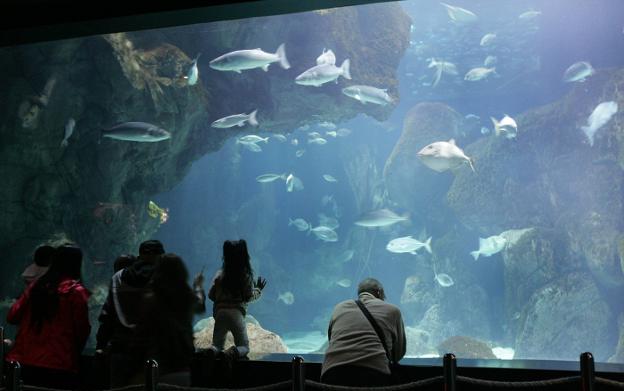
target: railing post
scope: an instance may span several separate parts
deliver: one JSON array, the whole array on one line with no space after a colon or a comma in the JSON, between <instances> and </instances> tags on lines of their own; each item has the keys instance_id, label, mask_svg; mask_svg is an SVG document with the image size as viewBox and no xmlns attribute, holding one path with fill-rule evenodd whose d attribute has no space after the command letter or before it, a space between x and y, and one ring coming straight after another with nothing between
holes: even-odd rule
<instances>
[{"instance_id":1,"label":"railing post","mask_svg":"<svg viewBox=\"0 0 624 391\"><path fill-rule=\"evenodd\" d=\"M5 372L4 369L4 359L5 355L4 346L4 328L0 326L0 385L1 387L4 383L5 378L4 377Z\"/></svg>"},{"instance_id":2,"label":"railing post","mask_svg":"<svg viewBox=\"0 0 624 391\"><path fill-rule=\"evenodd\" d=\"M303 362L304 364L304 359L300 356L294 356L292 360L292 391L304 391L305 387L305 378L304 367Z\"/></svg>"},{"instance_id":3,"label":"railing post","mask_svg":"<svg viewBox=\"0 0 624 391\"><path fill-rule=\"evenodd\" d=\"M21 367L18 361L11 361L8 365L8 369L6 386L8 391L21 391L22 387L21 386Z\"/></svg>"},{"instance_id":4,"label":"railing post","mask_svg":"<svg viewBox=\"0 0 624 391\"><path fill-rule=\"evenodd\" d=\"M581 391L594 391L595 368L593 355L589 352L585 352L580 355L581 383Z\"/></svg>"},{"instance_id":5,"label":"railing post","mask_svg":"<svg viewBox=\"0 0 624 391\"><path fill-rule=\"evenodd\" d=\"M145 391L156 391L158 379L158 364L156 360L150 359L145 362Z\"/></svg>"},{"instance_id":6,"label":"railing post","mask_svg":"<svg viewBox=\"0 0 624 391\"><path fill-rule=\"evenodd\" d=\"M457 366L456 361L456 356L451 353L446 353L443 358L443 366L444 388L445 391L456 391L456 370Z\"/></svg>"}]
</instances>

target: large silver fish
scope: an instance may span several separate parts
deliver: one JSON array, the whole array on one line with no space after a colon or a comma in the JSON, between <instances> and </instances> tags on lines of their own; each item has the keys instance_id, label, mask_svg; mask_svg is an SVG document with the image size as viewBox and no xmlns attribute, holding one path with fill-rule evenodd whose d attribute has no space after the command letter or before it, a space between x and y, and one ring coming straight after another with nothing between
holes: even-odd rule
<instances>
[{"instance_id":1,"label":"large silver fish","mask_svg":"<svg viewBox=\"0 0 624 391\"><path fill-rule=\"evenodd\" d=\"M323 84L328 82L337 80L341 76L347 79L351 79L350 70L350 61L346 58L340 67L337 67L333 64L329 64L325 63L320 65L317 65L303 72L303 73L296 77L295 83L302 85L319 87Z\"/></svg>"},{"instance_id":2,"label":"large silver fish","mask_svg":"<svg viewBox=\"0 0 624 391\"><path fill-rule=\"evenodd\" d=\"M188 85L194 85L197 83L198 79L198 71L197 62L201 54L200 52L192 62L192 64L188 71L186 76L185 77L186 80Z\"/></svg>"},{"instance_id":3,"label":"large silver fish","mask_svg":"<svg viewBox=\"0 0 624 391\"><path fill-rule=\"evenodd\" d=\"M456 146L454 138L447 142L443 141L433 143L426 146L418 152L418 156L426 166L438 172L443 172L448 170L457 168L466 163L470 165L471 169L475 171L473 164L472 159L465 155L463 150Z\"/></svg>"},{"instance_id":4,"label":"large silver fish","mask_svg":"<svg viewBox=\"0 0 624 391\"><path fill-rule=\"evenodd\" d=\"M258 110L255 110L249 114L237 114L224 117L214 121L211 125L211 127L216 128L228 128L236 126L242 127L246 122L253 126L258 126L258 122L256 116Z\"/></svg>"},{"instance_id":5,"label":"large silver fish","mask_svg":"<svg viewBox=\"0 0 624 391\"><path fill-rule=\"evenodd\" d=\"M265 72L268 71L270 63L278 62L283 69L289 69L290 65L286 57L285 45L281 44L275 53L269 53L265 52L259 48L248 50L239 50L227 53L210 61L209 66L214 69L222 71L233 71L239 73L243 70L258 68L262 68Z\"/></svg>"},{"instance_id":6,"label":"large silver fish","mask_svg":"<svg viewBox=\"0 0 624 391\"><path fill-rule=\"evenodd\" d=\"M618 110L618 104L614 101L607 101L599 104L593 111L589 117L586 126L580 127L586 135L591 146L593 146L595 133L603 126L607 123Z\"/></svg>"},{"instance_id":7,"label":"large silver fish","mask_svg":"<svg viewBox=\"0 0 624 391\"><path fill-rule=\"evenodd\" d=\"M386 91L386 89L380 89L375 87L364 85L355 85L347 87L342 90L343 94L359 101L364 104L368 102L382 105L386 105L393 102L393 100Z\"/></svg>"},{"instance_id":8,"label":"large silver fish","mask_svg":"<svg viewBox=\"0 0 624 391\"><path fill-rule=\"evenodd\" d=\"M479 238L479 250L470 252L470 253L476 261L481 254L488 257L497 253L501 251L506 247L507 241L504 237L499 235L495 235L487 238Z\"/></svg>"},{"instance_id":9,"label":"large silver fish","mask_svg":"<svg viewBox=\"0 0 624 391\"><path fill-rule=\"evenodd\" d=\"M167 131L155 125L143 122L124 122L107 129L102 130L102 137L105 137L117 140L139 142L156 142L166 140L171 138L171 134Z\"/></svg>"},{"instance_id":10,"label":"large silver fish","mask_svg":"<svg viewBox=\"0 0 624 391\"><path fill-rule=\"evenodd\" d=\"M316 237L321 240L328 242L335 242L338 240L338 236L336 232L330 228L329 227L321 226L317 226L319 227L311 228L309 231L315 234Z\"/></svg>"},{"instance_id":11,"label":"large silver fish","mask_svg":"<svg viewBox=\"0 0 624 391\"><path fill-rule=\"evenodd\" d=\"M404 221L410 220L407 214L401 216L388 209L383 209L377 210L365 213L361 215L355 223L357 225L367 227L382 227L392 225L399 222Z\"/></svg>"},{"instance_id":12,"label":"large silver fish","mask_svg":"<svg viewBox=\"0 0 624 391\"><path fill-rule=\"evenodd\" d=\"M563 78L563 82L584 82L587 78L595 73L594 69L589 62L583 61L575 63L568 67L564 73Z\"/></svg>"},{"instance_id":13,"label":"large silver fish","mask_svg":"<svg viewBox=\"0 0 624 391\"><path fill-rule=\"evenodd\" d=\"M440 4L445 7L446 10L449 17L454 23L459 24L466 24L476 22L478 18L476 14L466 9L456 6L451 5L441 2Z\"/></svg>"},{"instance_id":14,"label":"large silver fish","mask_svg":"<svg viewBox=\"0 0 624 391\"><path fill-rule=\"evenodd\" d=\"M406 236L404 237L396 238L392 240L387 244L386 249L391 252L396 253L407 253L416 254L420 248L425 248L425 250L431 254L432 253L431 244L431 236L424 242L419 241L411 236Z\"/></svg>"},{"instance_id":15,"label":"large silver fish","mask_svg":"<svg viewBox=\"0 0 624 391\"><path fill-rule=\"evenodd\" d=\"M316 60L317 65L328 64L335 65L336 59L335 55L331 49L326 51L324 48L322 53Z\"/></svg>"}]
</instances>

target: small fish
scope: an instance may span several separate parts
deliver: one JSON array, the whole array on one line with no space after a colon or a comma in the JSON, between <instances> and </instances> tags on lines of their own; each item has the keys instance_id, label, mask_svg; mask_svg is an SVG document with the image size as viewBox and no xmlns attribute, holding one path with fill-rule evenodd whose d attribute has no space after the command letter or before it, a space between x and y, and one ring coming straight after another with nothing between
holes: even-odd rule
<instances>
[{"instance_id":1,"label":"small fish","mask_svg":"<svg viewBox=\"0 0 624 391\"><path fill-rule=\"evenodd\" d=\"M529 10L531 11L527 11L519 15L518 18L521 20L531 20L542 14L542 13L543 12L539 11Z\"/></svg>"},{"instance_id":2,"label":"small fish","mask_svg":"<svg viewBox=\"0 0 624 391\"><path fill-rule=\"evenodd\" d=\"M257 117L256 119L257 110L253 110L250 114L237 114L224 117L217 120L212 123L210 127L217 128L228 128L236 126L240 127L244 126L246 122L253 126L258 126Z\"/></svg>"},{"instance_id":3,"label":"small fish","mask_svg":"<svg viewBox=\"0 0 624 391\"><path fill-rule=\"evenodd\" d=\"M465 119L472 120L478 120L476 121L480 120L480 117L474 114L467 114L465 117Z\"/></svg>"},{"instance_id":4,"label":"small fish","mask_svg":"<svg viewBox=\"0 0 624 391\"><path fill-rule=\"evenodd\" d=\"M300 149L295 152L295 156L298 158L302 157L305 153L305 150L304 149Z\"/></svg>"},{"instance_id":5,"label":"small fish","mask_svg":"<svg viewBox=\"0 0 624 391\"><path fill-rule=\"evenodd\" d=\"M296 138L295 138L291 140L291 143L293 146L297 146L299 143L298 139Z\"/></svg>"},{"instance_id":6,"label":"small fish","mask_svg":"<svg viewBox=\"0 0 624 391\"><path fill-rule=\"evenodd\" d=\"M495 235L487 238L479 238L479 250L470 252L470 253L476 261L480 255L489 256L493 255L503 250L507 244L507 240L503 237L499 235Z\"/></svg>"},{"instance_id":7,"label":"small fish","mask_svg":"<svg viewBox=\"0 0 624 391\"><path fill-rule=\"evenodd\" d=\"M319 226L324 226L329 228L333 230L337 229L340 225L338 220L336 218L327 216L325 214L321 213L318 215L319 221Z\"/></svg>"},{"instance_id":8,"label":"small fish","mask_svg":"<svg viewBox=\"0 0 624 391\"><path fill-rule=\"evenodd\" d=\"M415 239L411 236L407 236L394 239L387 243L386 249L391 252L396 253L405 253L416 254L420 248L424 248L427 252L432 253L431 244L431 236L424 242Z\"/></svg>"},{"instance_id":9,"label":"small fish","mask_svg":"<svg viewBox=\"0 0 624 391\"><path fill-rule=\"evenodd\" d=\"M337 136L337 131L328 131L324 133L328 136L330 136L336 138Z\"/></svg>"},{"instance_id":10,"label":"small fish","mask_svg":"<svg viewBox=\"0 0 624 391\"><path fill-rule=\"evenodd\" d=\"M319 132L313 131L315 132L309 132L308 135L310 138L315 138L322 137L322 136Z\"/></svg>"},{"instance_id":11,"label":"small fish","mask_svg":"<svg viewBox=\"0 0 624 391\"><path fill-rule=\"evenodd\" d=\"M594 69L589 62L584 61L580 61L568 67L564 73L562 80L565 82L584 82L587 78L595 73Z\"/></svg>"},{"instance_id":12,"label":"small fish","mask_svg":"<svg viewBox=\"0 0 624 391\"><path fill-rule=\"evenodd\" d=\"M431 58L427 68L434 68L436 69L432 83L431 82L432 87L436 87L440 80L443 73L445 73L453 75L457 75L458 73L456 65L450 62L434 59L436 58Z\"/></svg>"},{"instance_id":13,"label":"small fish","mask_svg":"<svg viewBox=\"0 0 624 391\"><path fill-rule=\"evenodd\" d=\"M345 278L335 282L341 287L346 288L350 287L352 283L350 279Z\"/></svg>"},{"instance_id":14,"label":"small fish","mask_svg":"<svg viewBox=\"0 0 624 391\"><path fill-rule=\"evenodd\" d=\"M475 172L472 159L465 155L464 151L460 148L456 146L454 138L447 142L445 141L436 142L428 145L418 152L418 156L426 166L438 172L443 172L451 169L455 169L466 163L470 165L471 169Z\"/></svg>"},{"instance_id":15,"label":"small fish","mask_svg":"<svg viewBox=\"0 0 624 391\"><path fill-rule=\"evenodd\" d=\"M375 87L364 85L354 85L342 89L342 93L347 96L357 100L363 104L365 104L368 102L381 105L385 105L393 103L394 100L388 94L386 89L380 89Z\"/></svg>"},{"instance_id":16,"label":"small fish","mask_svg":"<svg viewBox=\"0 0 624 391\"><path fill-rule=\"evenodd\" d=\"M278 301L282 301L285 305L291 305L294 303L295 299L294 295L292 292L288 291L279 294L277 299Z\"/></svg>"},{"instance_id":17,"label":"small fish","mask_svg":"<svg viewBox=\"0 0 624 391\"><path fill-rule=\"evenodd\" d=\"M516 137L518 133L518 127L516 121L511 117L506 115L499 121L494 118L495 117L490 117L492 122L494 126L494 129L496 136L504 135L506 138L511 139Z\"/></svg>"},{"instance_id":18,"label":"small fish","mask_svg":"<svg viewBox=\"0 0 624 391\"><path fill-rule=\"evenodd\" d=\"M481 127L481 131L480 129L481 134L485 135L490 133L490 130L486 127Z\"/></svg>"},{"instance_id":19,"label":"small fish","mask_svg":"<svg viewBox=\"0 0 624 391\"><path fill-rule=\"evenodd\" d=\"M169 139L171 138L171 133L155 125L143 122L126 122L114 126L110 128L102 130L102 137L111 138L117 140L139 142L157 142Z\"/></svg>"},{"instance_id":20,"label":"small fish","mask_svg":"<svg viewBox=\"0 0 624 391\"><path fill-rule=\"evenodd\" d=\"M350 135L352 131L346 128L341 128L336 131L337 135L337 136L342 137L346 137Z\"/></svg>"},{"instance_id":21,"label":"small fish","mask_svg":"<svg viewBox=\"0 0 624 391\"><path fill-rule=\"evenodd\" d=\"M492 55L488 55L485 59L483 64L485 68L486 67L491 67L496 64L498 60L497 57Z\"/></svg>"},{"instance_id":22,"label":"small fish","mask_svg":"<svg viewBox=\"0 0 624 391\"><path fill-rule=\"evenodd\" d=\"M589 117L587 121L587 125L581 127L582 131L584 132L588 139L591 147L593 146L595 133L610 120L613 116L618 110L618 104L614 101L607 101L599 104L593 111Z\"/></svg>"},{"instance_id":23,"label":"small fish","mask_svg":"<svg viewBox=\"0 0 624 391\"><path fill-rule=\"evenodd\" d=\"M497 35L493 33L487 33L481 38L480 42L480 46L488 46L493 44L497 37Z\"/></svg>"},{"instance_id":24,"label":"small fish","mask_svg":"<svg viewBox=\"0 0 624 391\"><path fill-rule=\"evenodd\" d=\"M309 138L308 143L312 144L323 145L327 143L327 140L321 137L319 137L317 138L310 139Z\"/></svg>"},{"instance_id":25,"label":"small fish","mask_svg":"<svg viewBox=\"0 0 624 391\"><path fill-rule=\"evenodd\" d=\"M333 122L323 121L318 124L318 126L324 129L331 130L333 130L337 128L337 127Z\"/></svg>"},{"instance_id":26,"label":"small fish","mask_svg":"<svg viewBox=\"0 0 624 391\"><path fill-rule=\"evenodd\" d=\"M227 53L210 61L209 66L215 70L224 71L233 71L239 73L243 70L258 68L262 68L265 72L268 71L270 63L278 62L283 69L289 69L290 65L286 57L285 45L281 44L275 53L267 53L258 48L249 50L240 50Z\"/></svg>"},{"instance_id":27,"label":"small fish","mask_svg":"<svg viewBox=\"0 0 624 391\"><path fill-rule=\"evenodd\" d=\"M248 135L241 137L238 139L240 142L247 143L256 143L261 142L268 143L269 137L263 138L259 136L255 135Z\"/></svg>"},{"instance_id":28,"label":"small fish","mask_svg":"<svg viewBox=\"0 0 624 391\"><path fill-rule=\"evenodd\" d=\"M331 50L327 50L323 49L323 51L321 55L316 59L316 63L317 65L321 65L326 64L335 65L336 59L334 52Z\"/></svg>"},{"instance_id":29,"label":"small fish","mask_svg":"<svg viewBox=\"0 0 624 391\"><path fill-rule=\"evenodd\" d=\"M194 85L197 83L198 79L198 71L197 62L201 54L200 52L192 62L192 64L188 71L186 76L185 77L186 80L188 85Z\"/></svg>"},{"instance_id":30,"label":"small fish","mask_svg":"<svg viewBox=\"0 0 624 391\"><path fill-rule=\"evenodd\" d=\"M409 220L409 215L407 214L400 216L388 209L383 209L372 211L362 214L355 223L356 225L366 227L382 227L392 225L396 223Z\"/></svg>"},{"instance_id":31,"label":"small fish","mask_svg":"<svg viewBox=\"0 0 624 391\"><path fill-rule=\"evenodd\" d=\"M281 134L276 134L271 136L281 142L286 142L287 140L286 136L285 136Z\"/></svg>"},{"instance_id":32,"label":"small fish","mask_svg":"<svg viewBox=\"0 0 624 391\"><path fill-rule=\"evenodd\" d=\"M299 191L304 189L304 187L302 181L291 173L287 176L286 180L286 184L287 192Z\"/></svg>"},{"instance_id":33,"label":"small fish","mask_svg":"<svg viewBox=\"0 0 624 391\"><path fill-rule=\"evenodd\" d=\"M340 263L345 263L351 260L353 257L356 251L348 249L350 250L345 250L344 252L339 255L337 259L338 259Z\"/></svg>"},{"instance_id":34,"label":"small fish","mask_svg":"<svg viewBox=\"0 0 624 391\"><path fill-rule=\"evenodd\" d=\"M61 147L67 147L68 145L68 140L71 136L73 133L76 122L73 118L69 118L65 126L64 138L61 142Z\"/></svg>"},{"instance_id":35,"label":"small fish","mask_svg":"<svg viewBox=\"0 0 624 391\"><path fill-rule=\"evenodd\" d=\"M454 283L453 279L447 274L443 273L440 274L434 274L434 278L435 280L440 286L445 287L449 287L455 284Z\"/></svg>"},{"instance_id":36,"label":"small fish","mask_svg":"<svg viewBox=\"0 0 624 391\"><path fill-rule=\"evenodd\" d=\"M256 176L256 181L260 182L261 183L269 183L275 181L279 179L286 180L286 174L274 174L270 173L268 174L264 174L257 177Z\"/></svg>"},{"instance_id":37,"label":"small fish","mask_svg":"<svg viewBox=\"0 0 624 391\"><path fill-rule=\"evenodd\" d=\"M303 219L301 218L296 218L295 220L289 219L288 227L289 226L294 225L297 230L300 231L307 231L311 228L310 224Z\"/></svg>"},{"instance_id":38,"label":"small fish","mask_svg":"<svg viewBox=\"0 0 624 391\"><path fill-rule=\"evenodd\" d=\"M444 6L451 21L457 24L467 24L476 22L478 18L476 14L466 9L456 6L451 5L441 2L439 3Z\"/></svg>"},{"instance_id":39,"label":"small fish","mask_svg":"<svg viewBox=\"0 0 624 391\"><path fill-rule=\"evenodd\" d=\"M469 81L478 81L487 78L490 74L495 73L496 68L494 67L490 68L478 67L470 70L465 74L464 79L464 80Z\"/></svg>"},{"instance_id":40,"label":"small fish","mask_svg":"<svg viewBox=\"0 0 624 391\"><path fill-rule=\"evenodd\" d=\"M314 228L310 228L309 231L310 232L314 233L317 238L324 241L329 242L335 242L338 240L338 236L336 232L332 229L328 227L323 226L319 226Z\"/></svg>"},{"instance_id":41,"label":"small fish","mask_svg":"<svg viewBox=\"0 0 624 391\"><path fill-rule=\"evenodd\" d=\"M351 80L350 69L350 63L349 59L345 59L339 68L332 64L325 64L317 65L305 71L296 77L295 82L296 84L319 87L327 82L336 81L341 76L347 79Z\"/></svg>"},{"instance_id":42,"label":"small fish","mask_svg":"<svg viewBox=\"0 0 624 391\"><path fill-rule=\"evenodd\" d=\"M328 182L339 182L333 176L328 174L324 174L323 176L322 174L323 179Z\"/></svg>"},{"instance_id":43,"label":"small fish","mask_svg":"<svg viewBox=\"0 0 624 391\"><path fill-rule=\"evenodd\" d=\"M237 144L239 144L241 145L246 149L252 152L262 152L262 150L260 146L255 143L251 143L241 142L237 140Z\"/></svg>"}]
</instances>

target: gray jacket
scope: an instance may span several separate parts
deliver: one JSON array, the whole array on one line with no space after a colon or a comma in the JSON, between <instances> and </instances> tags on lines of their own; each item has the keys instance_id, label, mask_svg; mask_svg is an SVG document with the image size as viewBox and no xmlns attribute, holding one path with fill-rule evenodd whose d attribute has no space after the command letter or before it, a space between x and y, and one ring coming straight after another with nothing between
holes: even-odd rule
<instances>
[{"instance_id":1,"label":"gray jacket","mask_svg":"<svg viewBox=\"0 0 624 391\"><path fill-rule=\"evenodd\" d=\"M337 366L346 365L360 366L370 368L386 374L390 374L388 359L383 346L373 327L357 305L354 300L347 300L336 305L331 318L328 331L331 335L322 366L322 375L329 369ZM376 298L370 293L364 292L358 296L383 331L388 348L394 361L397 362L405 355L406 349L405 331L401 313L398 307Z\"/></svg>"}]
</instances>

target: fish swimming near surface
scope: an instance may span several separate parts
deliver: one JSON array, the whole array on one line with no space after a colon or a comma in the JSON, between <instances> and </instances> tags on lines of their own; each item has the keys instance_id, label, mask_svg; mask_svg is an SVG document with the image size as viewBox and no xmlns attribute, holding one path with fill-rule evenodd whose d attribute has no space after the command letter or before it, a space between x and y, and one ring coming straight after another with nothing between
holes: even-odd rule
<instances>
[{"instance_id":1,"label":"fish swimming near surface","mask_svg":"<svg viewBox=\"0 0 624 391\"><path fill-rule=\"evenodd\" d=\"M62 147L67 147L68 145L68 141L71 136L73 133L75 126L76 122L73 118L69 118L65 126L64 131L64 137L60 145Z\"/></svg>"},{"instance_id":2,"label":"fish swimming near surface","mask_svg":"<svg viewBox=\"0 0 624 391\"><path fill-rule=\"evenodd\" d=\"M296 218L295 220L289 219L288 227L289 226L295 226L295 228L299 231L308 231L311 227L309 223L303 219L301 218Z\"/></svg>"},{"instance_id":3,"label":"fish swimming near surface","mask_svg":"<svg viewBox=\"0 0 624 391\"><path fill-rule=\"evenodd\" d=\"M499 121L494 118L495 117L490 117L492 122L494 126L494 129L496 136L502 135L509 139L515 138L518 133L518 127L516 122L511 116L506 115Z\"/></svg>"},{"instance_id":4,"label":"fish swimming near surface","mask_svg":"<svg viewBox=\"0 0 624 391\"><path fill-rule=\"evenodd\" d=\"M451 21L457 24L467 24L476 22L478 18L476 14L466 9L456 6L451 5L441 2L439 3L444 6Z\"/></svg>"},{"instance_id":5,"label":"fish swimming near surface","mask_svg":"<svg viewBox=\"0 0 624 391\"><path fill-rule=\"evenodd\" d=\"M188 85L194 85L197 83L198 79L198 71L197 62L201 54L200 52L192 62L192 64L188 71L186 76L185 77L186 80Z\"/></svg>"},{"instance_id":6,"label":"fish swimming near surface","mask_svg":"<svg viewBox=\"0 0 624 391\"><path fill-rule=\"evenodd\" d=\"M269 183L275 181L279 179L286 180L287 177L286 174L274 174L270 173L268 174L264 174L257 177L256 176L256 181L260 182L261 183Z\"/></svg>"},{"instance_id":7,"label":"fish swimming near surface","mask_svg":"<svg viewBox=\"0 0 624 391\"><path fill-rule=\"evenodd\" d=\"M493 44L497 37L497 35L493 33L487 33L481 38L480 42L480 46L489 46Z\"/></svg>"},{"instance_id":8,"label":"fish swimming near surface","mask_svg":"<svg viewBox=\"0 0 624 391\"><path fill-rule=\"evenodd\" d=\"M446 73L452 75L457 75L458 73L456 65L450 62L439 60L432 58L428 64L428 68L435 68L434 78L432 82L432 87L436 87L440 80L443 73Z\"/></svg>"},{"instance_id":9,"label":"fish swimming near surface","mask_svg":"<svg viewBox=\"0 0 624 391\"><path fill-rule=\"evenodd\" d=\"M594 69L589 62L584 61L580 61L575 63L566 69L562 78L563 82L584 82L587 78L595 73Z\"/></svg>"},{"instance_id":10,"label":"fish swimming near surface","mask_svg":"<svg viewBox=\"0 0 624 391\"><path fill-rule=\"evenodd\" d=\"M317 65L305 71L296 77L295 83L302 85L319 87L327 82L336 81L341 76L347 79L351 80L350 67L350 63L349 59L345 59L339 68L332 64L325 64Z\"/></svg>"},{"instance_id":11,"label":"fish swimming near surface","mask_svg":"<svg viewBox=\"0 0 624 391\"><path fill-rule=\"evenodd\" d=\"M479 250L470 252L470 255L477 261L480 255L486 256L488 257L497 253L501 251L506 247L507 241L504 237L499 235L495 235L487 238L479 238Z\"/></svg>"},{"instance_id":12,"label":"fish swimming near surface","mask_svg":"<svg viewBox=\"0 0 624 391\"><path fill-rule=\"evenodd\" d=\"M364 85L354 85L342 89L342 93L347 96L357 100L364 104L368 102L381 105L385 105L393 103L393 99L389 95L386 89L380 89L375 87Z\"/></svg>"},{"instance_id":13,"label":"fish swimming near surface","mask_svg":"<svg viewBox=\"0 0 624 391\"><path fill-rule=\"evenodd\" d=\"M286 305L291 305L294 303L295 299L294 295L292 292L288 291L279 294L277 300L282 302Z\"/></svg>"},{"instance_id":14,"label":"fish swimming near surface","mask_svg":"<svg viewBox=\"0 0 624 391\"><path fill-rule=\"evenodd\" d=\"M497 63L498 59L497 57L492 55L488 55L485 59L483 64L485 68L486 67L491 67Z\"/></svg>"},{"instance_id":15,"label":"fish swimming near surface","mask_svg":"<svg viewBox=\"0 0 624 391\"><path fill-rule=\"evenodd\" d=\"M442 172L455 169L464 164L469 164L469 165L473 172L475 171L472 159L466 155L462 149L456 146L454 138L448 141L449 142L443 141L435 142L426 146L418 152L418 156L425 165L435 171Z\"/></svg>"},{"instance_id":16,"label":"fish swimming near surface","mask_svg":"<svg viewBox=\"0 0 624 391\"><path fill-rule=\"evenodd\" d=\"M587 125L581 127L582 131L584 132L588 139L590 146L593 146L595 133L611 119L613 115L617 113L618 109L618 104L614 101L607 101L599 104L593 111L590 115L587 121Z\"/></svg>"},{"instance_id":17,"label":"fish swimming near surface","mask_svg":"<svg viewBox=\"0 0 624 391\"><path fill-rule=\"evenodd\" d=\"M346 288L350 287L352 283L350 279L345 278L335 282L341 287Z\"/></svg>"},{"instance_id":18,"label":"fish swimming near surface","mask_svg":"<svg viewBox=\"0 0 624 391\"><path fill-rule=\"evenodd\" d=\"M291 173L287 176L286 180L286 184L287 192L299 191L304 189L304 187L302 181Z\"/></svg>"},{"instance_id":19,"label":"fish swimming near surface","mask_svg":"<svg viewBox=\"0 0 624 391\"><path fill-rule=\"evenodd\" d=\"M366 227L383 227L392 225L401 222L405 221L409 221L409 214L399 215L388 209L384 208L385 209L376 210L365 213L360 216L355 222L356 225Z\"/></svg>"},{"instance_id":20,"label":"fish swimming near surface","mask_svg":"<svg viewBox=\"0 0 624 391\"><path fill-rule=\"evenodd\" d=\"M286 142L287 140L286 136L285 136L281 134L275 134L275 135L270 136L276 139L281 142Z\"/></svg>"},{"instance_id":21,"label":"fish swimming near surface","mask_svg":"<svg viewBox=\"0 0 624 391\"><path fill-rule=\"evenodd\" d=\"M432 254L431 243L431 236L424 242L419 241L411 236L406 236L393 239L387 244L386 249L391 252L396 253L405 253L416 254L419 249L424 248L428 253Z\"/></svg>"},{"instance_id":22,"label":"fish swimming near surface","mask_svg":"<svg viewBox=\"0 0 624 391\"><path fill-rule=\"evenodd\" d=\"M327 140L321 137L316 137L318 138L313 138L308 140L309 145L310 144L323 145L327 143Z\"/></svg>"},{"instance_id":23,"label":"fish swimming near surface","mask_svg":"<svg viewBox=\"0 0 624 391\"><path fill-rule=\"evenodd\" d=\"M157 142L169 139L171 138L171 133L153 124L142 122L124 122L107 129L102 130L102 137L125 141L142 142Z\"/></svg>"},{"instance_id":24,"label":"fish swimming near surface","mask_svg":"<svg viewBox=\"0 0 624 391\"><path fill-rule=\"evenodd\" d=\"M238 139L240 142L249 143L256 143L261 142L268 143L269 137L263 138L259 136L255 135L245 135L247 136L243 136Z\"/></svg>"},{"instance_id":25,"label":"fish swimming near surface","mask_svg":"<svg viewBox=\"0 0 624 391\"><path fill-rule=\"evenodd\" d=\"M464 79L464 80L469 81L478 81L486 78L491 74L495 73L496 68L494 67L489 68L481 67L477 67L470 70L465 74Z\"/></svg>"},{"instance_id":26,"label":"fish swimming near surface","mask_svg":"<svg viewBox=\"0 0 624 391\"><path fill-rule=\"evenodd\" d=\"M240 127L244 126L246 122L253 126L258 126L259 124L256 117L257 113L257 109L248 114L237 114L224 117L217 120L212 123L210 127L217 128L228 128L236 126Z\"/></svg>"},{"instance_id":27,"label":"fish swimming near surface","mask_svg":"<svg viewBox=\"0 0 624 391\"><path fill-rule=\"evenodd\" d=\"M308 229L310 233L311 232L319 239L328 242L335 242L338 240L338 236L336 232L332 229L328 227L323 226L319 226L317 227Z\"/></svg>"},{"instance_id":28,"label":"fish swimming near surface","mask_svg":"<svg viewBox=\"0 0 624 391\"><path fill-rule=\"evenodd\" d=\"M281 44L275 53L269 53L265 52L259 48L248 50L239 50L227 53L210 61L209 66L215 70L224 71L233 71L239 73L242 71L257 68L262 68L265 72L269 70L269 65L277 61L283 69L289 69L290 65L287 59L285 49L285 45Z\"/></svg>"},{"instance_id":29,"label":"fish swimming near surface","mask_svg":"<svg viewBox=\"0 0 624 391\"><path fill-rule=\"evenodd\" d=\"M328 174L325 174L322 176L325 181L330 182L339 182L334 177Z\"/></svg>"},{"instance_id":30,"label":"fish swimming near surface","mask_svg":"<svg viewBox=\"0 0 624 391\"><path fill-rule=\"evenodd\" d=\"M323 51L321 55L316 59L316 64L319 65L326 64L335 65L336 60L336 56L332 50L327 50L323 49Z\"/></svg>"}]
</instances>

